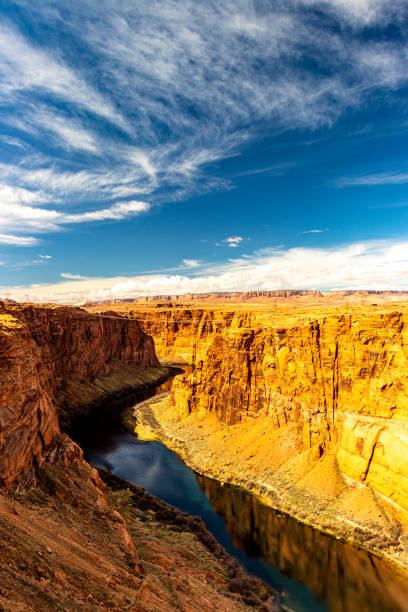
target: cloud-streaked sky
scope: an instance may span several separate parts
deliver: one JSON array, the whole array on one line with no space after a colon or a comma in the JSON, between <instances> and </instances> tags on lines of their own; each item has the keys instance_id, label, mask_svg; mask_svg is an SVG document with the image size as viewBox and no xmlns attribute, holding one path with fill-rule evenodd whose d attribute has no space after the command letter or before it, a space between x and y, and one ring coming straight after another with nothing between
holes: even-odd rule
<instances>
[{"instance_id":1,"label":"cloud-streaked sky","mask_svg":"<svg viewBox=\"0 0 408 612\"><path fill-rule=\"evenodd\" d=\"M0 11L0 294L32 299L82 302L88 299L196 291L295 288L408 288L408 164L406 145L408 130L408 0L261 0L257 1L167 0L44 0L40 3L5 0Z\"/></svg>"}]
</instances>

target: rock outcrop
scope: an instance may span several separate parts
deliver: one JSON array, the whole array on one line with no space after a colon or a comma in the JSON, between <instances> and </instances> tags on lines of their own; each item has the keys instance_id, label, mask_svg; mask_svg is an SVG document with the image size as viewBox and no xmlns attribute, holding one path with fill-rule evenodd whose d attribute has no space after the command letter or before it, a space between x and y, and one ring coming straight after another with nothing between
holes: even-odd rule
<instances>
[{"instance_id":1,"label":"rock outcrop","mask_svg":"<svg viewBox=\"0 0 408 612\"><path fill-rule=\"evenodd\" d=\"M127 316L135 316L140 322L144 331L153 337L157 354L160 360L183 364L193 364L204 358L207 350L217 332L229 326L234 316L234 309L211 309L182 307L178 308L165 308L151 309L147 308L128 312Z\"/></svg>"},{"instance_id":2,"label":"rock outcrop","mask_svg":"<svg viewBox=\"0 0 408 612\"><path fill-rule=\"evenodd\" d=\"M374 295L380 301L398 301L406 299L408 295L408 291L398 290L383 291L379 290L343 290L329 291L285 289L278 290L257 290L241 292L225 292L191 293L169 295L165 294L159 295L141 296L129 299L123 298L108 302L90 302L84 306L91 308L95 306L100 308L106 305L135 304L139 303L148 304L154 304L158 306L196 304L204 303L219 304L231 303L236 304L241 302L262 303L275 302L280 299L301 298L301 301L313 299L317 302L325 301L331 302L332 298L350 298L363 299Z\"/></svg>"}]
</instances>

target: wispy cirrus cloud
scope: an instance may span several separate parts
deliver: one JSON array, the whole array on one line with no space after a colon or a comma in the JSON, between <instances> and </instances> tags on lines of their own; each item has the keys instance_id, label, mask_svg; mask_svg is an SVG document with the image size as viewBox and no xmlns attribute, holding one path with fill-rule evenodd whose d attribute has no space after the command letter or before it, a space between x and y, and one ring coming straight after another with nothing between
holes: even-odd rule
<instances>
[{"instance_id":1,"label":"wispy cirrus cloud","mask_svg":"<svg viewBox=\"0 0 408 612\"><path fill-rule=\"evenodd\" d=\"M33 246L39 243L39 241L37 238L30 236L21 236L8 234L4 234L0 233L0 244L18 246ZM0 226L1 228L1 223Z\"/></svg>"},{"instance_id":2,"label":"wispy cirrus cloud","mask_svg":"<svg viewBox=\"0 0 408 612\"><path fill-rule=\"evenodd\" d=\"M397 18L406 8L405 3L389 3L382 0L299 0L303 5L317 7L330 12L339 17L346 22L356 25L376 23L382 23L386 24Z\"/></svg>"},{"instance_id":3,"label":"wispy cirrus cloud","mask_svg":"<svg viewBox=\"0 0 408 612\"><path fill-rule=\"evenodd\" d=\"M141 214L148 211L150 207L148 203L141 201L135 201L117 202L106 208L83 212L69 213L62 212L53 208L45 208L41 206L28 205L14 202L12 206L0 201L0 229L10 228L20 232L34 232L41 233L60 230L64 226L76 224L106 221L117 221ZM6 234L0 234L0 243L21 246L31 246L39 242L38 238Z\"/></svg>"},{"instance_id":4,"label":"wispy cirrus cloud","mask_svg":"<svg viewBox=\"0 0 408 612\"><path fill-rule=\"evenodd\" d=\"M258 168L255 168L241 172L238 174L234 175L234 177L242 177L256 175L264 174L268 174L274 176L280 176L285 173L296 165L296 162L286 162L267 166L262 166Z\"/></svg>"},{"instance_id":5,"label":"wispy cirrus cloud","mask_svg":"<svg viewBox=\"0 0 408 612\"><path fill-rule=\"evenodd\" d=\"M360 176L343 177L337 180L335 184L339 187L358 186L395 185L408 183L408 171L387 171L387 172L367 174L359 175Z\"/></svg>"},{"instance_id":6,"label":"wispy cirrus cloud","mask_svg":"<svg viewBox=\"0 0 408 612\"><path fill-rule=\"evenodd\" d=\"M12 126L23 132L39 137L49 134L55 146L69 151L74 150L84 151L88 153L99 154L98 141L96 135L89 130L84 128L80 121L60 112L59 113L44 106L36 107L29 105L21 108L17 114L7 117L7 124Z\"/></svg>"},{"instance_id":7,"label":"wispy cirrus cloud","mask_svg":"<svg viewBox=\"0 0 408 612\"><path fill-rule=\"evenodd\" d=\"M305 230L300 233L304 234L315 234L322 233L329 230L326 228L324 229L315 229Z\"/></svg>"},{"instance_id":8,"label":"wispy cirrus cloud","mask_svg":"<svg viewBox=\"0 0 408 612\"><path fill-rule=\"evenodd\" d=\"M218 178L214 169L215 162L240 154L254 139L276 130L315 129L333 124L347 108L360 106L372 90L392 91L408 82L408 56L405 41L361 36L363 29L374 26L380 30L391 22L395 24L406 14L407 0L394 3L378 0L278 0L260 5L240 0L198 2L194 0L105 0L103 11L95 0L76 2L44 0L39 7L22 0L18 4L37 34L36 38L4 19L0 27L0 96L7 104L0 111L0 128L7 132L1 146L13 146L13 155L4 155L0 170L0 205L9 202L13 191L15 214L0 221L5 233L56 231L66 224L126 219L137 212L130 203L147 199L149 207L210 191L231 188L233 178ZM289 170L291 165L279 163L244 172L240 176L260 173L281 174ZM126 209L116 200L128 200L131 206ZM329 16L334 27L326 27Z\"/></svg>"},{"instance_id":9,"label":"wispy cirrus cloud","mask_svg":"<svg viewBox=\"0 0 408 612\"><path fill-rule=\"evenodd\" d=\"M125 122L110 101L105 98L62 60L58 58L58 53L55 49L45 50L29 42L10 24L3 22L0 26L0 71L1 77L0 92L11 99L23 92L40 90L48 93L59 99L68 101L86 109L110 121L123 125Z\"/></svg>"}]
</instances>

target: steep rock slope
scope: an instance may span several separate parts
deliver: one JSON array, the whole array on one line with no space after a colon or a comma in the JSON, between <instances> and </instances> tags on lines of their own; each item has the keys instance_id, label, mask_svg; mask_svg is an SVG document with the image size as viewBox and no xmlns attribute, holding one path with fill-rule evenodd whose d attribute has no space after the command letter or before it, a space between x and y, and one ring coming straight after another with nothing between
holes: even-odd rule
<instances>
[{"instance_id":1,"label":"steep rock slope","mask_svg":"<svg viewBox=\"0 0 408 612\"><path fill-rule=\"evenodd\" d=\"M342 302L331 306L270 306L265 305L210 307L133 305L129 310L130 317L142 315L142 324L158 340L162 353L172 357L183 346L187 362L195 362L194 373L174 379L170 397L152 400L135 410L135 423L139 437L159 437L171 448L179 452L193 469L221 481L237 484L260 495L267 503L328 532L361 543L408 568L408 453L407 304L346 305Z\"/></svg>"},{"instance_id":2,"label":"steep rock slope","mask_svg":"<svg viewBox=\"0 0 408 612\"><path fill-rule=\"evenodd\" d=\"M1 408L0 421L0 465L2 485L8 487L16 481L27 482L33 477L35 467L41 464L45 454L59 431L56 406L74 405L82 399L74 393L73 386L77 389L89 385L98 377L108 377L115 363L132 365L137 367L158 366L152 339L143 332L138 322L117 317L91 315L80 309L25 306L0 304L0 370L1 374L0 395ZM104 395L99 392L99 399Z\"/></svg>"},{"instance_id":3,"label":"steep rock slope","mask_svg":"<svg viewBox=\"0 0 408 612\"><path fill-rule=\"evenodd\" d=\"M152 296L148 298L138 298L130 302L105 303L88 305L87 310L91 312L103 313L108 310L130 318L135 317L140 321L144 331L153 337L157 354L160 360L191 364L203 358L215 334L231 324L237 314L242 322L245 317L260 325L278 327L281 321L283 327L294 324L298 325L301 320L314 320L319 317L348 312L361 312L361 308L378 311L391 311L396 308L392 303L407 298L408 292L344 291L319 292L315 291L286 291L282 290L239 293L193 294L182 296Z\"/></svg>"},{"instance_id":4,"label":"steep rock slope","mask_svg":"<svg viewBox=\"0 0 408 612\"><path fill-rule=\"evenodd\" d=\"M177 379L173 388L172 402L180 415L215 413L221 422L231 425L258 415L272 422L275 428L288 427L296 432L297 453L311 449L316 459L330 452L336 455L341 471L356 482L368 485L387 499L401 516L408 519L408 401L408 331L406 310L395 312L326 317L303 326L264 328L255 321L253 325L238 320L214 339L203 360L197 363L194 373L187 378Z\"/></svg>"},{"instance_id":5,"label":"steep rock slope","mask_svg":"<svg viewBox=\"0 0 408 612\"><path fill-rule=\"evenodd\" d=\"M157 354L162 362L170 361L171 362L192 364L203 358L216 333L222 329L229 326L235 312L231 309L191 308L181 306L180 308L138 308L126 312L127 316L136 317L140 322L144 331L153 337Z\"/></svg>"},{"instance_id":6,"label":"steep rock slope","mask_svg":"<svg viewBox=\"0 0 408 612\"><path fill-rule=\"evenodd\" d=\"M0 315L0 461L1 487L10 487L18 478L22 483L32 481L35 468L41 464L45 454L59 431L56 409L53 403L54 395L48 383L48 374L41 362L40 351L31 338L28 328L18 319L3 310Z\"/></svg>"}]
</instances>

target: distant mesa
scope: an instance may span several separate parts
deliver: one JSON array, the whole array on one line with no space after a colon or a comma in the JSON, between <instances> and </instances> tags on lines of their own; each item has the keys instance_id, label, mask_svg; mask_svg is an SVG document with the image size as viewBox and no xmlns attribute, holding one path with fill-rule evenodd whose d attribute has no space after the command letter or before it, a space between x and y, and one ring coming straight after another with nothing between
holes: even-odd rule
<instances>
[{"instance_id":1,"label":"distant mesa","mask_svg":"<svg viewBox=\"0 0 408 612\"><path fill-rule=\"evenodd\" d=\"M362 298L376 295L381 296L386 299L388 297L394 299L401 297L401 299L406 299L408 295L408 291L400 290L373 290L355 289L324 291L314 290L304 290L280 289L282 290L234 292L217 292L193 293L166 295L161 294L128 298L120 298L111 300L97 301L91 301L84 304L84 308L100 304L143 303L149 302L162 303L157 305L169 306L171 302L178 302L185 303L194 301L201 302L219 303L232 302L266 302L270 300L298 298L322 298L323 302L326 299L354 297L352 298Z\"/></svg>"}]
</instances>

